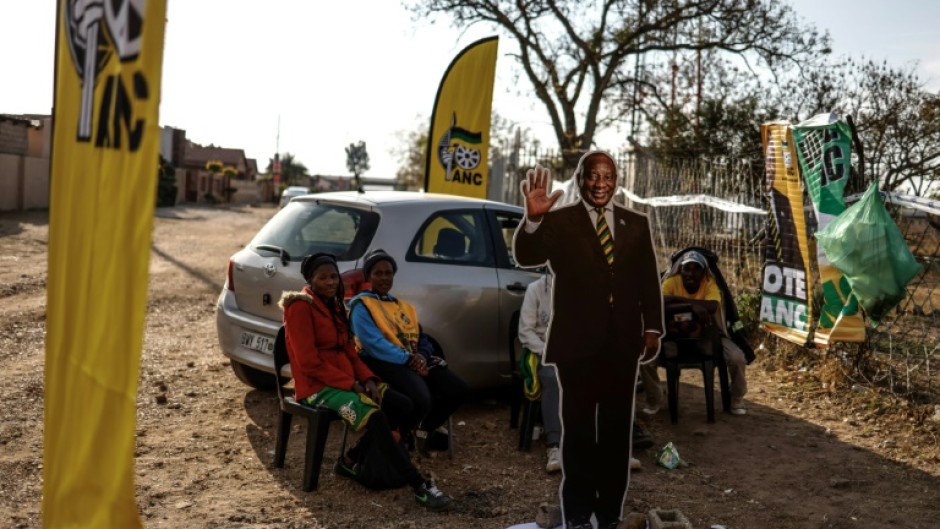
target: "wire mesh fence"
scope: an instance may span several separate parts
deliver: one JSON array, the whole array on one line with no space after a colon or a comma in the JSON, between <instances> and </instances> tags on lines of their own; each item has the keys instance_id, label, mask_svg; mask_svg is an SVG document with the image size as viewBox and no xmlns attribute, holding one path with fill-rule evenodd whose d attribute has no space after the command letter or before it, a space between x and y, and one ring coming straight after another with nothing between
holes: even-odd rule
<instances>
[{"instance_id":1,"label":"wire mesh fence","mask_svg":"<svg viewBox=\"0 0 940 529\"><path fill-rule=\"evenodd\" d=\"M763 161L756 160L662 159L631 151L613 153L621 173L621 183L628 193L617 195L617 201L650 215L661 271L667 267L674 252L692 246L708 247L719 256L719 265L737 300L743 319L756 325L763 261L764 233L767 217L752 210L768 211ZM940 403L940 217L889 202L885 204L923 270L908 286L906 297L877 327L869 330L866 343L859 345L836 344L831 351L853 361L858 373L901 394ZM562 158L557 151L530 148L521 150L493 165L501 168L493 176L499 183L503 201L522 205L519 186L527 170L538 164L551 169L556 186L560 187L571 178L571 169L565 169ZM703 197L716 198L751 208L748 212L724 210L706 202L684 201L680 205L652 206L650 198ZM846 187L846 194L863 191L870 182L853 173ZM804 196L804 207L812 233L815 224L811 202ZM821 293L814 296L814 311L818 313Z\"/></svg>"}]
</instances>

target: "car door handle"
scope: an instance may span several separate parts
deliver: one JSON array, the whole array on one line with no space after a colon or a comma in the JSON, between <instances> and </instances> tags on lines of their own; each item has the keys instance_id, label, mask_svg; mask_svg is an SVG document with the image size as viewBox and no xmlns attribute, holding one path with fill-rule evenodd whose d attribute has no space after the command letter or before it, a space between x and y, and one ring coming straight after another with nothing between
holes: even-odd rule
<instances>
[{"instance_id":1,"label":"car door handle","mask_svg":"<svg viewBox=\"0 0 940 529\"><path fill-rule=\"evenodd\" d=\"M508 284L506 288L511 291L522 291L524 292L526 290L526 286L519 282Z\"/></svg>"}]
</instances>

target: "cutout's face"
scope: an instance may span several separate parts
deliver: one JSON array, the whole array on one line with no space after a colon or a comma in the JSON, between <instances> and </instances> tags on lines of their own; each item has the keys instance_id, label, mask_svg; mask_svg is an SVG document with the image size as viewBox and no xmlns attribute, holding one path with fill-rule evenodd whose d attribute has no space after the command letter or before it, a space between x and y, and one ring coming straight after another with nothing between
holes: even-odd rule
<instances>
[{"instance_id":1,"label":"cutout's face","mask_svg":"<svg viewBox=\"0 0 940 529\"><path fill-rule=\"evenodd\" d=\"M335 266L331 264L325 263L316 268L310 278L309 282L314 293L325 298L331 298L335 296L338 289L340 278L339 274Z\"/></svg>"},{"instance_id":2,"label":"cutout's face","mask_svg":"<svg viewBox=\"0 0 940 529\"><path fill-rule=\"evenodd\" d=\"M584 161L580 185L581 196L593 207L604 207L612 199L616 186L617 178L616 169L613 163L606 155L598 153L590 156Z\"/></svg>"},{"instance_id":3,"label":"cutout's face","mask_svg":"<svg viewBox=\"0 0 940 529\"><path fill-rule=\"evenodd\" d=\"M375 264L370 270L370 275L366 278L371 284L372 291L382 296L387 295L393 285L394 271L392 265L389 261L383 260Z\"/></svg>"},{"instance_id":4,"label":"cutout's face","mask_svg":"<svg viewBox=\"0 0 940 529\"><path fill-rule=\"evenodd\" d=\"M698 263L692 262L688 262L681 266L680 272L683 284L687 292L692 293L696 292L699 288L701 282L704 277L705 271Z\"/></svg>"}]
</instances>

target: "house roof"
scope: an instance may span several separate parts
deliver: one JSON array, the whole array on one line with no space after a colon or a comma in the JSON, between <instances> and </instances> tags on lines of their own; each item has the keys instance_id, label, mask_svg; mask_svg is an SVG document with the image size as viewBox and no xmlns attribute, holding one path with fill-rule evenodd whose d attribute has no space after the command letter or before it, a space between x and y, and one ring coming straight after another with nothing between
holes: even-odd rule
<instances>
[{"instance_id":1,"label":"house roof","mask_svg":"<svg viewBox=\"0 0 940 529\"><path fill-rule=\"evenodd\" d=\"M185 166L193 166L204 167L207 162L214 160L218 160L224 165L230 165L235 167L240 171L247 172L248 164L243 149L236 149L219 147L212 145L205 147L199 145L191 142L187 142L184 158L183 162Z\"/></svg>"},{"instance_id":2,"label":"house roof","mask_svg":"<svg viewBox=\"0 0 940 529\"><path fill-rule=\"evenodd\" d=\"M38 129L42 127L42 123L41 119L48 116L32 115L22 115L0 114L0 121L10 122L14 124L21 125Z\"/></svg>"}]
</instances>

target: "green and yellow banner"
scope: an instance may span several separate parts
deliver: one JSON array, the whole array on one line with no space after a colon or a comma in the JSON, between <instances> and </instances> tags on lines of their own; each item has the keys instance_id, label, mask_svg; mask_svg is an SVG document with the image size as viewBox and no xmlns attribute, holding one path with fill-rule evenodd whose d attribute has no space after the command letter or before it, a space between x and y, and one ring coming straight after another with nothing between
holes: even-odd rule
<instances>
[{"instance_id":1,"label":"green and yellow banner","mask_svg":"<svg viewBox=\"0 0 940 529\"><path fill-rule=\"evenodd\" d=\"M142 528L135 499L134 470L137 390L148 286L148 272L159 153L158 112L166 10L166 0L90 2L59 0L57 9L54 117L50 204L44 416L43 528Z\"/></svg>"},{"instance_id":2,"label":"green and yellow banner","mask_svg":"<svg viewBox=\"0 0 940 529\"><path fill-rule=\"evenodd\" d=\"M759 316L762 325L771 332L789 341L802 345L807 344L812 321L812 304L809 296L812 291L811 278L809 271L807 231L803 205L801 184L789 121L777 121L762 124L761 129L763 150L765 154L766 183L770 208L765 248L765 261L762 276L762 293Z\"/></svg>"},{"instance_id":3,"label":"green and yellow banner","mask_svg":"<svg viewBox=\"0 0 940 529\"><path fill-rule=\"evenodd\" d=\"M849 125L832 114L820 114L791 127L799 160L800 171L802 175L817 218L817 231L821 231L845 210L844 189L850 174L852 135ZM814 331L814 341L817 346L825 348L833 342L863 342L865 338L865 322L856 299L846 278L829 260L822 245L817 245L816 252L822 296L817 325Z\"/></svg>"},{"instance_id":4,"label":"green and yellow banner","mask_svg":"<svg viewBox=\"0 0 940 529\"><path fill-rule=\"evenodd\" d=\"M430 125L425 176L425 191L481 198L487 198L488 174L488 152L491 109L498 41L498 37L489 37L473 43L460 52L450 65L444 75L438 90Z\"/></svg>"}]
</instances>

